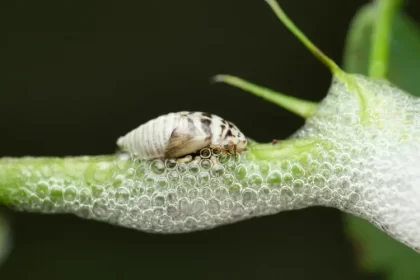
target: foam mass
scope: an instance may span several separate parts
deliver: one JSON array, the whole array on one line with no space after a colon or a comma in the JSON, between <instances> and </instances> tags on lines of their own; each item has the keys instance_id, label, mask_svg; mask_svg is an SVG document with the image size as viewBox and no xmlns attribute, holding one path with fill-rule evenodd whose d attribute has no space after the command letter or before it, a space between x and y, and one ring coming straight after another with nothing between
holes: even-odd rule
<instances>
[{"instance_id":1,"label":"foam mass","mask_svg":"<svg viewBox=\"0 0 420 280\"><path fill-rule=\"evenodd\" d=\"M190 163L178 163L172 160L137 161L124 154L105 157L80 157L63 159L39 158L0 159L0 198L11 206L20 210L47 213L70 213L82 217L149 232L166 233L180 233L206 229L254 217L313 206L333 207L365 218L395 238L416 250L420 250L420 100L387 83L370 80L362 76L351 76L368 98L363 106L359 96L345 83L335 80L324 100L320 103L316 112L291 138L314 139L310 149L305 149L293 156L275 156L262 160L252 145L249 151L235 157L208 150L202 151L199 161Z\"/></svg>"}]
</instances>

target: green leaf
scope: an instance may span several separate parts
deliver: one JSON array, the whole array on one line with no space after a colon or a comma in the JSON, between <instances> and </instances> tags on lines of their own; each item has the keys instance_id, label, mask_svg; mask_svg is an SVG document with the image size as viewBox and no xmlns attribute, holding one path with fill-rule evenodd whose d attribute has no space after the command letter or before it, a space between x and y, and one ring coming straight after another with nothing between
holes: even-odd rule
<instances>
[{"instance_id":1,"label":"green leaf","mask_svg":"<svg viewBox=\"0 0 420 280\"><path fill-rule=\"evenodd\" d=\"M418 72L420 57L420 28L416 22L402 12L397 12L395 16L390 39L389 70L388 68L387 79L402 89L417 96L420 96L420 82ZM351 73L368 74L370 49L371 49L371 38L375 14L374 5L368 5L360 9L355 17L349 31L344 56L344 70Z\"/></svg>"},{"instance_id":2,"label":"green leaf","mask_svg":"<svg viewBox=\"0 0 420 280\"><path fill-rule=\"evenodd\" d=\"M420 279L420 255L408 247L394 240L385 233L381 231L365 220L352 215L346 215L346 220L350 235L354 241L361 268L368 272L375 273L385 273L387 280L409 280Z\"/></svg>"},{"instance_id":3,"label":"green leaf","mask_svg":"<svg viewBox=\"0 0 420 280\"><path fill-rule=\"evenodd\" d=\"M420 255L409 248L391 238L386 234L366 221L351 215L346 214L347 228L348 233L355 242L361 268L368 272L375 273L385 273L387 280L403 280L420 279ZM420 81L418 74L418 69L420 58L420 28L414 21L402 12L398 12L395 16L390 37L390 43L387 79L395 85L412 94L420 96ZM344 60L344 71L368 75L371 46L371 39L375 17L374 4L363 6L357 14L354 19L348 34Z\"/></svg>"}]
</instances>

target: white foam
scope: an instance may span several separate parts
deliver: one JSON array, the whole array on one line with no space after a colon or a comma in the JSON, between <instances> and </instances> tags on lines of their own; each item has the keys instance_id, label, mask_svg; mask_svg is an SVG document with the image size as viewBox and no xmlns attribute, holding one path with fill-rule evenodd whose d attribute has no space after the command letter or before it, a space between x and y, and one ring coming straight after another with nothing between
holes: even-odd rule
<instances>
[{"instance_id":1,"label":"white foam","mask_svg":"<svg viewBox=\"0 0 420 280\"><path fill-rule=\"evenodd\" d=\"M305 160L299 162L292 158L279 161L257 161L245 152L237 160L223 156L218 158L221 165L215 165L207 159L201 159L198 164L176 164L171 161L162 162L156 161L140 162L117 156L115 166L108 163L95 162L97 170L88 165L89 175L84 182L74 182L68 178L51 178L47 176L31 176L31 166L26 166L23 172L32 179L13 193L14 198L19 196L19 209L52 213L62 212L151 232L174 233L205 229L253 217L318 205L337 208L365 218L398 240L417 250L420 246L420 106L419 100L386 83L374 82L357 75L358 85L373 98L367 103L371 105L363 115L370 121L364 124L358 97L347 89L345 84L335 81L326 97L321 103L318 112L292 137L309 137L321 139L333 145L329 148L303 154ZM54 173L61 166L54 166Z\"/></svg>"}]
</instances>

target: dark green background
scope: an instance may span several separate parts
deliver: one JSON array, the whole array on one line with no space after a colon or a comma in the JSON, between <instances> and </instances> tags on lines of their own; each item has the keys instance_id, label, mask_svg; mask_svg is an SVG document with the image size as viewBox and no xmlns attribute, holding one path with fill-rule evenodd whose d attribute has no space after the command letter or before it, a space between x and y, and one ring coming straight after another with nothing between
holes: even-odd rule
<instances>
[{"instance_id":1,"label":"dark green background","mask_svg":"<svg viewBox=\"0 0 420 280\"><path fill-rule=\"evenodd\" d=\"M40 1L26 0L2 2L1 14L3 31L0 48L2 68L0 114L1 141L0 156L54 156L114 153L116 138L146 121L161 114L182 110L210 111L236 123L246 135L258 141L266 142L288 136L303 124L303 120L271 104L226 85L210 85L209 78L218 73L233 74L295 96L317 101L325 97L332 76L278 21L263 0L96 1ZM81 279L291 279L382 279L378 276L364 276L356 270L352 245L344 236L340 211L324 208L311 208L249 220L208 231L179 235L154 235L69 216L53 216L8 212L11 216L14 236L14 250L0 271L0 279ZM347 27L358 7L367 2L360 0L279 0L282 6L302 30L336 62L341 63ZM413 0L406 5L407 12L416 19L420 19L420 3Z\"/></svg>"}]
</instances>

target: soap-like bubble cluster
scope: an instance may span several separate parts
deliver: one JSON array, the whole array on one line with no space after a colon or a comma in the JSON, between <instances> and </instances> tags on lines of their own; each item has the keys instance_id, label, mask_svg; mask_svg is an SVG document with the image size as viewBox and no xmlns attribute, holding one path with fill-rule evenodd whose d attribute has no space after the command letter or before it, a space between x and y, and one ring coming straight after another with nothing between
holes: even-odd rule
<instances>
[{"instance_id":1,"label":"soap-like bubble cluster","mask_svg":"<svg viewBox=\"0 0 420 280\"><path fill-rule=\"evenodd\" d=\"M363 217L396 239L406 244L419 252L420 250L420 100L385 82L373 81L362 76L355 76L358 85L365 96L366 111L362 112L359 100L355 92L350 92L344 84L336 81L314 117L308 120L304 127L296 133L296 137L309 136L327 140L335 146L329 153L333 153L331 160L326 159L323 164L330 164L334 168L338 167L336 159L341 158L346 159L341 163L345 171L340 175L335 172L330 173L326 178L334 193L342 193L346 196L334 200L326 206L333 206L350 213Z\"/></svg>"},{"instance_id":2,"label":"soap-like bubble cluster","mask_svg":"<svg viewBox=\"0 0 420 280\"><path fill-rule=\"evenodd\" d=\"M358 85L367 98L361 99L342 82L335 81L326 97L321 103L315 115L307 120L306 124L291 137L308 137L327 144L299 155L299 161L295 158L281 158L269 161L254 158L252 152L245 152L235 156L223 153L219 150L202 149L193 162L183 163L172 159L147 161L134 160L124 154L117 156L114 162L104 161L86 164L85 180L60 179L48 176L60 171L60 167L54 166L44 169L45 174L36 174L27 166L22 176L30 177L12 197L19 197L18 207L25 210L49 213L73 213L81 217L93 219L150 232L174 233L205 229L253 217L317 205L333 207L364 217L397 239L418 250L420 245L420 101L386 83L372 81L360 76L355 76ZM364 110L361 104L361 100L366 106Z\"/></svg>"},{"instance_id":3,"label":"soap-like bubble cluster","mask_svg":"<svg viewBox=\"0 0 420 280\"><path fill-rule=\"evenodd\" d=\"M183 232L208 228L244 219L249 217L274 213L284 209L291 209L309 206L312 202L306 197L310 192L310 186L304 182L305 169L300 164L287 161L277 164L253 160L248 153L234 155L223 153L217 149L204 148L193 161L185 163L172 159L146 161L134 160L125 154L120 154L116 164L102 162L98 162L92 170L98 170L88 176L94 179L88 184L74 185L74 181L55 178L36 180L21 188L12 196L19 197L20 202L16 205L22 210L50 213L73 213L81 217L99 220L146 231L170 233ZM112 175L105 184L95 183L103 179L103 172L112 169ZM316 183L321 188L321 180Z\"/></svg>"}]
</instances>

